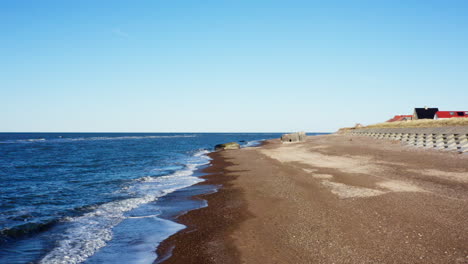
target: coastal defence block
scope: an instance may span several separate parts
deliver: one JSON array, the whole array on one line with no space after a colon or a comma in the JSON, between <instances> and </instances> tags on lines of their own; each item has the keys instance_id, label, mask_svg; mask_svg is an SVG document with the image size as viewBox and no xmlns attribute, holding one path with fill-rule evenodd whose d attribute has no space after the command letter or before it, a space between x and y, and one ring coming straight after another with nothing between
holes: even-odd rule
<instances>
[{"instance_id":1,"label":"coastal defence block","mask_svg":"<svg viewBox=\"0 0 468 264\"><path fill-rule=\"evenodd\" d=\"M283 134L281 137L281 141L284 142L297 142L304 141L306 137L306 133L304 132L296 132L298 133Z\"/></svg>"},{"instance_id":2,"label":"coastal defence block","mask_svg":"<svg viewBox=\"0 0 468 264\"><path fill-rule=\"evenodd\" d=\"M433 148L443 150L456 151L460 153L468 153L468 126L461 126L459 127L444 127L422 128L366 128L350 131L346 134L368 136L380 139L398 140L407 145L424 148Z\"/></svg>"}]
</instances>

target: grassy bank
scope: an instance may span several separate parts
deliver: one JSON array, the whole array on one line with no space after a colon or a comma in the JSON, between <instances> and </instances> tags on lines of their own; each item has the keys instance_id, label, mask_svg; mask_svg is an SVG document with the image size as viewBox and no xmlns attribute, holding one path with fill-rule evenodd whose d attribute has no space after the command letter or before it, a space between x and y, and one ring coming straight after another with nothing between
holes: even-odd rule
<instances>
[{"instance_id":1,"label":"grassy bank","mask_svg":"<svg viewBox=\"0 0 468 264\"><path fill-rule=\"evenodd\" d=\"M440 119L438 120L426 119L407 121L387 122L369 125L364 128L399 128L422 127L434 127L457 126L468 126L468 118L453 118L451 119Z\"/></svg>"}]
</instances>

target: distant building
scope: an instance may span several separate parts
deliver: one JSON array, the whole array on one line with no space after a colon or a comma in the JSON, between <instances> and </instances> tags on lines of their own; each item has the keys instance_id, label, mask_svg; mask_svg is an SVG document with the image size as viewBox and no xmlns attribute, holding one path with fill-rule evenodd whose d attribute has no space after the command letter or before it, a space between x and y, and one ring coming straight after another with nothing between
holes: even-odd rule
<instances>
[{"instance_id":1,"label":"distant building","mask_svg":"<svg viewBox=\"0 0 468 264\"><path fill-rule=\"evenodd\" d=\"M427 107L423 108L416 108L414 109L413 120L424 119L434 119L436 113L439 111L438 108L430 108Z\"/></svg>"},{"instance_id":2,"label":"distant building","mask_svg":"<svg viewBox=\"0 0 468 264\"><path fill-rule=\"evenodd\" d=\"M456 118L468 118L468 111L439 111L435 113L434 119L439 119Z\"/></svg>"},{"instance_id":3,"label":"distant building","mask_svg":"<svg viewBox=\"0 0 468 264\"><path fill-rule=\"evenodd\" d=\"M403 121L412 120L413 116L411 115L395 115L393 118L386 121L387 122Z\"/></svg>"}]
</instances>

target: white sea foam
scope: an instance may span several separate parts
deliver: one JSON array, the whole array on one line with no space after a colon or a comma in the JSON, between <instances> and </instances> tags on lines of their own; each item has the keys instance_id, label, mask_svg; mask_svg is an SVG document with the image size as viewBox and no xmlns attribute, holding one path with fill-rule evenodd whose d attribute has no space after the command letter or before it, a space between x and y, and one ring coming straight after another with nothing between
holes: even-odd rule
<instances>
[{"instance_id":1,"label":"white sea foam","mask_svg":"<svg viewBox=\"0 0 468 264\"><path fill-rule=\"evenodd\" d=\"M206 155L210 153L210 151L203 149L201 150L200 150L193 155L196 157L202 157L209 160L210 158L207 156Z\"/></svg>"},{"instance_id":2,"label":"white sea foam","mask_svg":"<svg viewBox=\"0 0 468 264\"><path fill-rule=\"evenodd\" d=\"M56 142L62 142L85 141L89 141L112 140L117 140L140 139L147 139L170 138L190 138L197 137L197 135L192 135L188 134L186 135L162 135L140 136L127 136L105 137L88 137L66 138L61 137L57 138L48 138L50 139L43 138L21 139L2 141L0 143L24 143L47 142L51 141Z\"/></svg>"},{"instance_id":3,"label":"white sea foam","mask_svg":"<svg viewBox=\"0 0 468 264\"><path fill-rule=\"evenodd\" d=\"M255 147L260 145L263 140L255 140L253 141L249 141L244 145L241 147Z\"/></svg>"},{"instance_id":4,"label":"white sea foam","mask_svg":"<svg viewBox=\"0 0 468 264\"><path fill-rule=\"evenodd\" d=\"M188 162L185 169L177 171L170 175L155 177L148 176L135 180L134 184L126 187L120 191L127 193L132 198L106 203L98 206L92 211L81 216L67 218L65 225L69 225L56 245L39 263L46 264L65 263L69 264L76 263L81 263L97 252L100 248L104 247L113 236L113 228L126 219L131 218L126 213L145 204L153 202L159 198L179 189L187 187L202 181L202 179L193 175L194 171L200 166L209 163L210 158L205 155L209 152L203 149L195 154Z\"/></svg>"},{"instance_id":5,"label":"white sea foam","mask_svg":"<svg viewBox=\"0 0 468 264\"><path fill-rule=\"evenodd\" d=\"M44 141L47 139L43 138L38 138L40 139L28 139L24 141L33 142Z\"/></svg>"},{"instance_id":6,"label":"white sea foam","mask_svg":"<svg viewBox=\"0 0 468 264\"><path fill-rule=\"evenodd\" d=\"M2 143L25 143L42 142L47 140L44 138L33 138L31 139L20 139L12 140L2 141Z\"/></svg>"},{"instance_id":7,"label":"white sea foam","mask_svg":"<svg viewBox=\"0 0 468 264\"><path fill-rule=\"evenodd\" d=\"M67 140L73 141L77 141L88 140L92 141L103 140L115 140L136 139L147 139L168 138L192 138L198 136L196 135L161 135L157 136L153 135L155 136L130 136L110 137L86 137L74 138L70 138Z\"/></svg>"},{"instance_id":8,"label":"white sea foam","mask_svg":"<svg viewBox=\"0 0 468 264\"><path fill-rule=\"evenodd\" d=\"M153 195L148 195L143 197L127 199L119 201L107 203L100 206L95 210L82 216L71 219L71 227L67 229L62 238L54 249L41 260L40 263L81 263L96 252L100 248L106 245L106 242L112 238L112 228L126 218L124 213L133 209L142 204L157 200L157 196ZM168 190L169 193L174 190Z\"/></svg>"}]
</instances>

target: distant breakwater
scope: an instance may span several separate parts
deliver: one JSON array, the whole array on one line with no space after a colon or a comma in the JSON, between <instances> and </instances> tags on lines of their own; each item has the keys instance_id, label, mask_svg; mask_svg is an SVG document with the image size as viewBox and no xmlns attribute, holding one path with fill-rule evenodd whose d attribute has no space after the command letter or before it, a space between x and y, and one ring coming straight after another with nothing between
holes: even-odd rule
<instances>
[{"instance_id":1,"label":"distant breakwater","mask_svg":"<svg viewBox=\"0 0 468 264\"><path fill-rule=\"evenodd\" d=\"M380 139L398 140L405 144L417 147L440 149L438 150L456 151L462 153L468 153L468 126L460 126L458 127L441 127L419 128L360 128L347 131L346 134L353 135L368 136Z\"/></svg>"}]
</instances>

